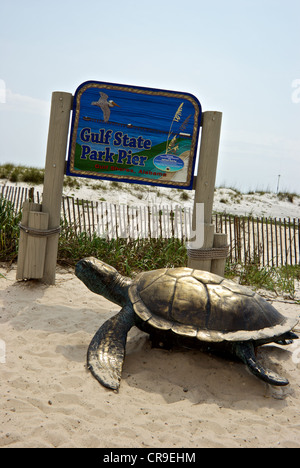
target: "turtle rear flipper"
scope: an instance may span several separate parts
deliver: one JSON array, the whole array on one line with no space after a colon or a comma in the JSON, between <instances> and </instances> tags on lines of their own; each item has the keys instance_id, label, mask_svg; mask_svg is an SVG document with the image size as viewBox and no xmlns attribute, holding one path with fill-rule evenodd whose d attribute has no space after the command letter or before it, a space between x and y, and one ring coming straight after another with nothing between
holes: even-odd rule
<instances>
[{"instance_id":1,"label":"turtle rear flipper","mask_svg":"<svg viewBox=\"0 0 300 468\"><path fill-rule=\"evenodd\" d=\"M289 381L270 370L265 368L260 364L256 360L253 343L241 342L243 343L237 343L234 350L236 355L246 364L251 372L256 376L267 383L277 386L284 386L289 384Z\"/></svg>"},{"instance_id":2,"label":"turtle rear flipper","mask_svg":"<svg viewBox=\"0 0 300 468\"><path fill-rule=\"evenodd\" d=\"M119 313L105 322L99 329L94 336L89 346L87 354L87 367L99 382L106 387L114 390L118 390L120 385L121 375L125 353L125 349L128 332L134 324L134 316L133 312L130 308L125 306Z\"/></svg>"},{"instance_id":3,"label":"turtle rear flipper","mask_svg":"<svg viewBox=\"0 0 300 468\"><path fill-rule=\"evenodd\" d=\"M292 331L288 331L290 332L285 333L283 337L275 342L278 344L283 345L287 345L292 344L295 339L299 339L299 336L293 332Z\"/></svg>"}]
</instances>

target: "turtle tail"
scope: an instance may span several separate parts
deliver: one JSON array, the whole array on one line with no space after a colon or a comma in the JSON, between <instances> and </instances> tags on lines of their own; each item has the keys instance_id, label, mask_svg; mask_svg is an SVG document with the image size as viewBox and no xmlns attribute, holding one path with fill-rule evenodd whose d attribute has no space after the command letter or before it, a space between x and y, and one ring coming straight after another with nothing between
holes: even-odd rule
<instances>
[{"instance_id":1,"label":"turtle tail","mask_svg":"<svg viewBox=\"0 0 300 468\"><path fill-rule=\"evenodd\" d=\"M133 310L126 306L119 313L108 320L100 327L94 336L89 346L87 354L87 366L95 378L104 386L114 390L118 390L120 385L121 375L125 353L125 349L127 337L127 333L134 324L134 315Z\"/></svg>"},{"instance_id":2,"label":"turtle tail","mask_svg":"<svg viewBox=\"0 0 300 468\"><path fill-rule=\"evenodd\" d=\"M244 362L247 366L250 372L265 382L272 385L279 386L285 386L289 384L289 381L270 370L265 368L259 363L256 360L253 343L249 342L241 342L235 344L234 350L234 354Z\"/></svg>"}]
</instances>

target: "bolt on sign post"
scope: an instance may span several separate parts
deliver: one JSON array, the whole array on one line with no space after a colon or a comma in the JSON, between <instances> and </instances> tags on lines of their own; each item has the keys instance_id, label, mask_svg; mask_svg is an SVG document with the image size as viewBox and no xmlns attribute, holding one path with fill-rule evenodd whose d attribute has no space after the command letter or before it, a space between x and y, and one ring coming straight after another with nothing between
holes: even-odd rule
<instances>
[{"instance_id":1,"label":"bolt on sign post","mask_svg":"<svg viewBox=\"0 0 300 468\"><path fill-rule=\"evenodd\" d=\"M100 82L90 81L79 86L74 97L72 127L67 168L67 176L86 177L106 180L187 189L192 189L199 130L201 119L201 104L192 94Z\"/></svg>"}]
</instances>

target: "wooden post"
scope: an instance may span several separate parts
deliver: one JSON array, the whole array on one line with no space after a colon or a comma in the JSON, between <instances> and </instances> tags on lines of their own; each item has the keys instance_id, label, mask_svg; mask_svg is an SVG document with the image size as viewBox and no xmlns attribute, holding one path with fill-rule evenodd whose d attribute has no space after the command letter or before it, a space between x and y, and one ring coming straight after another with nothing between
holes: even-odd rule
<instances>
[{"instance_id":1,"label":"wooden post","mask_svg":"<svg viewBox=\"0 0 300 468\"><path fill-rule=\"evenodd\" d=\"M18 254L18 258L16 278L17 280L21 280L31 278L24 275L25 262L29 237L26 232L20 229L19 243ZM22 209L22 214L21 225L29 227L29 217L30 213L35 212L41 212L41 204L33 203L29 201L24 201ZM28 275L28 270L27 273Z\"/></svg>"},{"instance_id":2,"label":"wooden post","mask_svg":"<svg viewBox=\"0 0 300 468\"><path fill-rule=\"evenodd\" d=\"M204 242L203 249L209 249L213 247L214 237L214 227L212 223L212 213L216 173L219 147L222 113L213 111L208 111L203 113L202 118L202 128L200 152L197 178L196 182L193 217L193 227L195 230L196 220L196 203L204 203ZM211 271L211 259L202 259L194 257L188 259L188 265L190 268Z\"/></svg>"},{"instance_id":3,"label":"wooden post","mask_svg":"<svg viewBox=\"0 0 300 468\"><path fill-rule=\"evenodd\" d=\"M34 279L40 279L43 277L45 257L45 252L47 239L45 236L37 237L28 234L27 246L23 274L23 278ZM44 213L40 212L30 211L29 214L28 227L31 228L38 230L47 230L48 226L48 213Z\"/></svg>"},{"instance_id":4,"label":"wooden post","mask_svg":"<svg viewBox=\"0 0 300 468\"><path fill-rule=\"evenodd\" d=\"M52 92L52 98L47 147L42 210L45 213L49 213L49 223L48 228L53 229L59 227L60 223L61 207L65 161L68 137L70 114L72 106L72 94L63 92ZM57 257L59 233L48 237L45 256L45 263L43 281L47 284L55 284L55 273Z\"/></svg>"},{"instance_id":5,"label":"wooden post","mask_svg":"<svg viewBox=\"0 0 300 468\"><path fill-rule=\"evenodd\" d=\"M217 259L213 259L211 262L211 272L220 276L224 276L225 270L226 258L225 256ZM227 234L223 233L215 233L214 236L214 240L213 247L216 248L222 248L227 246Z\"/></svg>"}]
</instances>

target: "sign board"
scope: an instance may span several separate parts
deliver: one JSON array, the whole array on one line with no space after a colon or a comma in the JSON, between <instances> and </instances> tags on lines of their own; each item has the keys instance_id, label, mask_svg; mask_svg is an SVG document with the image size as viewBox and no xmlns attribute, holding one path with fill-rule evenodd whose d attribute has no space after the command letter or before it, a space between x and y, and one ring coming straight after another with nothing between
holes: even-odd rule
<instances>
[{"instance_id":1,"label":"sign board","mask_svg":"<svg viewBox=\"0 0 300 468\"><path fill-rule=\"evenodd\" d=\"M192 94L102 82L88 81L79 86L74 96L73 111L67 168L67 175L124 182L188 189L192 189L194 170L201 117L201 104Z\"/></svg>"}]
</instances>

